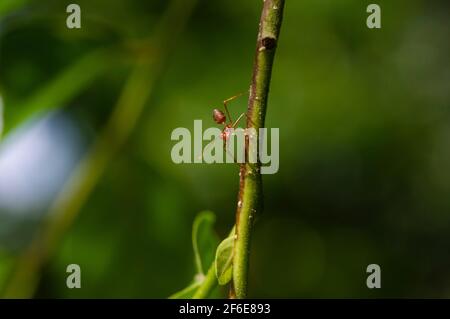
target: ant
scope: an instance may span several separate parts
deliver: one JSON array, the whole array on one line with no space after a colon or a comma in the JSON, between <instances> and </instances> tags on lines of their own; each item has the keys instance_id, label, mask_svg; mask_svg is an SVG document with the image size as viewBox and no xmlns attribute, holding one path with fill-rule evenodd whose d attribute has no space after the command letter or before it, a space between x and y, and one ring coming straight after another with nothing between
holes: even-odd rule
<instances>
[{"instance_id":1,"label":"ant","mask_svg":"<svg viewBox=\"0 0 450 319\"><path fill-rule=\"evenodd\" d=\"M227 142L231 135L235 134L234 131L237 125L245 115L249 121L254 125L253 121L249 118L246 112L242 113L235 121L233 121L227 106L228 103L245 94L246 93L240 93L229 98L223 101L223 104L226 114L220 109L213 109L213 120L218 124L223 124L224 127L220 135L220 139L222 139L224 144L223 146L225 151L229 153L227 146ZM229 121L227 123L227 116ZM236 159L235 157L235 162L237 162Z\"/></svg>"},{"instance_id":2,"label":"ant","mask_svg":"<svg viewBox=\"0 0 450 319\"><path fill-rule=\"evenodd\" d=\"M229 138L233 130L245 114L246 117L247 115L246 113L242 113L237 119L237 120L233 122L227 106L228 103L239 97L243 95L245 93L241 93L236 95L235 95L223 101L223 104L226 112L225 116L224 112L218 109L214 109L213 112L213 117L214 121L218 124L224 124L224 128L221 133L220 138L226 142ZM227 117L227 115L230 122L226 123Z\"/></svg>"}]
</instances>

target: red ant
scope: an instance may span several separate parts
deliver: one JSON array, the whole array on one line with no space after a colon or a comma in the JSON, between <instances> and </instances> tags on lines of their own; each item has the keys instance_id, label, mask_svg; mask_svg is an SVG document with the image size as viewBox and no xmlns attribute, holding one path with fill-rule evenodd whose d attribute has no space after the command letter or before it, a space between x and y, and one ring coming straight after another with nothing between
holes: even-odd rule
<instances>
[{"instance_id":1,"label":"red ant","mask_svg":"<svg viewBox=\"0 0 450 319\"><path fill-rule=\"evenodd\" d=\"M233 121L227 106L228 103L241 96L246 93L241 93L227 99L223 101L224 109L225 107L226 116L222 110L216 109L213 110L213 120L218 124L223 124L224 126L220 136L224 143L224 148L228 154L227 146L227 142L233 133L235 128L244 115L245 115L252 124L254 122L248 117L247 113L243 113L238 117L236 121ZM227 117L228 116L229 121L227 124ZM237 162L236 159L235 157L235 162Z\"/></svg>"},{"instance_id":2,"label":"red ant","mask_svg":"<svg viewBox=\"0 0 450 319\"><path fill-rule=\"evenodd\" d=\"M246 117L247 115L246 113L242 113L237 119L237 120L233 122L227 106L227 102L228 103L237 98L243 95L245 93L241 93L227 99L223 101L223 104L226 112L225 116L224 112L218 109L214 109L213 112L213 117L214 121L218 124L224 124L225 126L221 133L220 138L226 142L229 138L233 130L245 114ZM226 123L227 115L230 122Z\"/></svg>"}]
</instances>

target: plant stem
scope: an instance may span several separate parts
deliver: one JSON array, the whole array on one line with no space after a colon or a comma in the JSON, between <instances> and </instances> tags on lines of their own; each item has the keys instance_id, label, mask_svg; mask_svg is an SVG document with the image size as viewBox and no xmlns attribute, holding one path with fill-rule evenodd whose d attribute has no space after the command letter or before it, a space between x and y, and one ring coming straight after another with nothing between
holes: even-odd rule
<instances>
[{"instance_id":1,"label":"plant stem","mask_svg":"<svg viewBox=\"0 0 450 319\"><path fill-rule=\"evenodd\" d=\"M285 0L265 0L260 21L253 71L247 114L247 128L253 127L257 131L264 126L273 61L281 27L284 5ZM240 166L240 185L236 217L236 235L233 262L233 282L230 297L241 298L246 298L248 286L248 273L251 235L255 215L260 213L262 209L262 182L260 170L261 162L256 163L246 163Z\"/></svg>"},{"instance_id":2,"label":"plant stem","mask_svg":"<svg viewBox=\"0 0 450 319\"><path fill-rule=\"evenodd\" d=\"M216 286L217 286L217 279L216 277L214 263L213 263L211 267L209 269L202 283L192 298L195 299L204 299L208 297Z\"/></svg>"}]
</instances>

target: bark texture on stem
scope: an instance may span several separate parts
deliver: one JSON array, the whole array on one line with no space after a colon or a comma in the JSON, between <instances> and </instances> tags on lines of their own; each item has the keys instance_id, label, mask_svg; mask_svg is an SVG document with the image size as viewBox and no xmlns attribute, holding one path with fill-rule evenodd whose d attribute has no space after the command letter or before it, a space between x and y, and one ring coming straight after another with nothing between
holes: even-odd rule
<instances>
[{"instance_id":1,"label":"bark texture on stem","mask_svg":"<svg viewBox=\"0 0 450 319\"><path fill-rule=\"evenodd\" d=\"M247 118L247 127L254 127L257 131L264 126L270 82L274 57L279 37L285 0L265 0L264 3L260 21L253 70L252 80L248 104ZM233 268L233 281L230 296L237 298L246 298L247 294L247 290L250 243L252 228L255 217L262 209L262 199L263 195L260 168L260 162L254 164L248 163L242 165L240 171L240 184L236 217L236 238L234 247Z\"/></svg>"}]
</instances>

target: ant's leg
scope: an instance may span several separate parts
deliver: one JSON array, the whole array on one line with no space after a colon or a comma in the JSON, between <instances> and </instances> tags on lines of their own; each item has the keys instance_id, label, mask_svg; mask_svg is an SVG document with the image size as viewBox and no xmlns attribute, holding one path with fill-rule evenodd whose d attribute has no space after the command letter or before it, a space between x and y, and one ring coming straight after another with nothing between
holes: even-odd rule
<instances>
[{"instance_id":1,"label":"ant's leg","mask_svg":"<svg viewBox=\"0 0 450 319\"><path fill-rule=\"evenodd\" d=\"M238 118L232 125L232 128L235 128L238 123L246 113L242 113Z\"/></svg>"},{"instance_id":2,"label":"ant's leg","mask_svg":"<svg viewBox=\"0 0 450 319\"><path fill-rule=\"evenodd\" d=\"M234 128L242 118L245 115L250 122L255 126L254 122L248 117L246 113L242 113L236 121L232 126ZM253 139L255 136L253 134L249 134L247 129L244 130L245 134L245 137L251 139ZM235 161L237 162L236 159Z\"/></svg>"},{"instance_id":3,"label":"ant's leg","mask_svg":"<svg viewBox=\"0 0 450 319\"><path fill-rule=\"evenodd\" d=\"M228 104L227 103L232 101L237 98L245 94L245 92L244 92L237 94L223 101L224 104Z\"/></svg>"},{"instance_id":4,"label":"ant's leg","mask_svg":"<svg viewBox=\"0 0 450 319\"><path fill-rule=\"evenodd\" d=\"M247 114L248 113L242 113L239 117L232 125L233 128L235 128L238 123L244 115L246 116L249 121L253 124L254 127L255 125L255 124Z\"/></svg>"},{"instance_id":5,"label":"ant's leg","mask_svg":"<svg viewBox=\"0 0 450 319\"><path fill-rule=\"evenodd\" d=\"M234 122L233 121L230 114L228 109L227 104L237 98L243 95L245 93L240 93L238 94L233 96L223 101L223 104L229 120L230 122Z\"/></svg>"}]
</instances>

